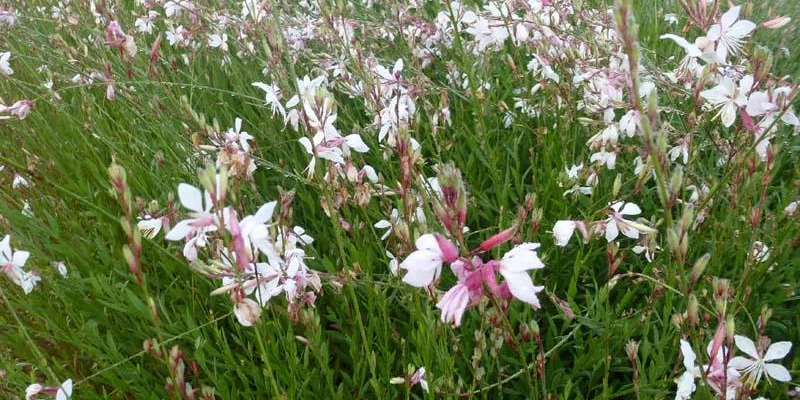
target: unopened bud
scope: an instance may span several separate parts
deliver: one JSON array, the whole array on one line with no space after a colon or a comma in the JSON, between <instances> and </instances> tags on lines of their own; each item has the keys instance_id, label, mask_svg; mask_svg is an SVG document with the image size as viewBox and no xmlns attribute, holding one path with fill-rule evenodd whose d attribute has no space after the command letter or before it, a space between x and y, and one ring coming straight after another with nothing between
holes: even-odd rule
<instances>
[{"instance_id":1,"label":"unopened bud","mask_svg":"<svg viewBox=\"0 0 800 400\"><path fill-rule=\"evenodd\" d=\"M690 294L689 297L687 307L687 320L690 325L695 326L699 323L699 306L697 298L694 294Z\"/></svg>"},{"instance_id":2,"label":"unopened bud","mask_svg":"<svg viewBox=\"0 0 800 400\"><path fill-rule=\"evenodd\" d=\"M696 261L693 267L691 272L691 276L690 280L692 285L694 285L702 275L710 259L710 254L706 253Z\"/></svg>"},{"instance_id":3,"label":"unopened bud","mask_svg":"<svg viewBox=\"0 0 800 400\"><path fill-rule=\"evenodd\" d=\"M157 318L158 316L157 308L154 300L152 297L148 297L148 305L151 315L153 318Z\"/></svg>"},{"instance_id":4,"label":"unopened bud","mask_svg":"<svg viewBox=\"0 0 800 400\"><path fill-rule=\"evenodd\" d=\"M762 23L762 27L770 29L778 29L788 24L792 19L786 16L781 16L768 21Z\"/></svg>"},{"instance_id":5,"label":"unopened bud","mask_svg":"<svg viewBox=\"0 0 800 400\"><path fill-rule=\"evenodd\" d=\"M615 178L612 189L612 196L613 198L617 198L619 194L621 188L622 182L622 175L618 173Z\"/></svg>"},{"instance_id":6,"label":"unopened bud","mask_svg":"<svg viewBox=\"0 0 800 400\"><path fill-rule=\"evenodd\" d=\"M671 320L676 329L680 331L682 328L684 320L683 316L681 314L675 313L674 315L673 313Z\"/></svg>"},{"instance_id":7,"label":"unopened bud","mask_svg":"<svg viewBox=\"0 0 800 400\"><path fill-rule=\"evenodd\" d=\"M771 317L773 312L772 309L771 309L766 306L764 306L761 310L759 319L759 323L760 327L758 328L765 327L766 327L767 323Z\"/></svg>"},{"instance_id":8,"label":"unopened bud","mask_svg":"<svg viewBox=\"0 0 800 400\"><path fill-rule=\"evenodd\" d=\"M487 239L479 246L480 252L485 252L507 241L513 237L517 230L516 226L512 227L498 233Z\"/></svg>"},{"instance_id":9,"label":"unopened bud","mask_svg":"<svg viewBox=\"0 0 800 400\"><path fill-rule=\"evenodd\" d=\"M726 325L725 323L726 331L726 339L728 343L733 343L734 339L735 331L735 320L733 315L728 315L726 319Z\"/></svg>"},{"instance_id":10,"label":"unopened bud","mask_svg":"<svg viewBox=\"0 0 800 400\"><path fill-rule=\"evenodd\" d=\"M680 165L676 165L670 180L669 187L669 195L670 201L674 201L680 195L682 187L684 175L683 167Z\"/></svg>"}]
</instances>

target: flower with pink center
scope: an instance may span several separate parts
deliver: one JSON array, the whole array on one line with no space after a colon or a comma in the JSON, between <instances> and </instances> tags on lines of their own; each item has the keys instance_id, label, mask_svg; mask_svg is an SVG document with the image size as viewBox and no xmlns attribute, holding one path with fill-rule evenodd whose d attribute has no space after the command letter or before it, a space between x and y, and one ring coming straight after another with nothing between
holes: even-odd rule
<instances>
[{"instance_id":1,"label":"flower with pink center","mask_svg":"<svg viewBox=\"0 0 800 400\"><path fill-rule=\"evenodd\" d=\"M456 260L458 256L457 248L452 243L442 236L437 234L424 234L417 239L415 243L417 250L410 254L398 267L408 271L402 281L416 287L424 287L429 285L440 275L443 262L452 262Z\"/></svg>"},{"instance_id":2,"label":"flower with pink center","mask_svg":"<svg viewBox=\"0 0 800 400\"><path fill-rule=\"evenodd\" d=\"M29 385L26 389L25 394L25 400L31 400L35 398L40 394L45 394L50 396L54 396L56 400L66 400L72 397L73 385L72 379L67 379L66 381L62 382L60 386L54 387L48 387L37 383Z\"/></svg>"}]
</instances>

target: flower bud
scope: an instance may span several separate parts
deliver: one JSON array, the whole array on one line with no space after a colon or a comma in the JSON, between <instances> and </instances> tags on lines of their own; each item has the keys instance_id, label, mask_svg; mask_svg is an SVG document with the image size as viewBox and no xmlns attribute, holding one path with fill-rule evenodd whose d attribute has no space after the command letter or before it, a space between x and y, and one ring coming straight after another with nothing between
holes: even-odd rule
<instances>
[{"instance_id":1,"label":"flower bud","mask_svg":"<svg viewBox=\"0 0 800 400\"><path fill-rule=\"evenodd\" d=\"M687 320L690 325L695 326L699 323L699 305L696 297L692 292L689 296L687 307Z\"/></svg>"},{"instance_id":2,"label":"flower bud","mask_svg":"<svg viewBox=\"0 0 800 400\"><path fill-rule=\"evenodd\" d=\"M788 24L792 19L786 16L781 16L768 21L762 23L762 27L770 29L778 29Z\"/></svg>"},{"instance_id":3,"label":"flower bud","mask_svg":"<svg viewBox=\"0 0 800 400\"><path fill-rule=\"evenodd\" d=\"M512 227L498 233L487 239L478 247L481 252L485 252L505 242L513 237L517 231L517 226Z\"/></svg>"},{"instance_id":4,"label":"flower bud","mask_svg":"<svg viewBox=\"0 0 800 400\"><path fill-rule=\"evenodd\" d=\"M670 180L669 187L669 196L670 202L674 202L676 198L677 199L681 192L683 182L684 174L683 167L680 165L676 165Z\"/></svg>"},{"instance_id":5,"label":"flower bud","mask_svg":"<svg viewBox=\"0 0 800 400\"><path fill-rule=\"evenodd\" d=\"M706 253L698 259L695 263L692 269L691 274L690 281L693 286L698 280L703 273L710 259L710 253Z\"/></svg>"},{"instance_id":6,"label":"flower bud","mask_svg":"<svg viewBox=\"0 0 800 400\"><path fill-rule=\"evenodd\" d=\"M619 194L621 188L622 182L622 175L618 173L615 178L612 189L612 196L613 198L617 198Z\"/></svg>"},{"instance_id":7,"label":"flower bud","mask_svg":"<svg viewBox=\"0 0 800 400\"><path fill-rule=\"evenodd\" d=\"M729 344L733 343L734 339L735 331L735 320L733 315L728 315L726 319L725 328L726 326L726 339Z\"/></svg>"}]
</instances>

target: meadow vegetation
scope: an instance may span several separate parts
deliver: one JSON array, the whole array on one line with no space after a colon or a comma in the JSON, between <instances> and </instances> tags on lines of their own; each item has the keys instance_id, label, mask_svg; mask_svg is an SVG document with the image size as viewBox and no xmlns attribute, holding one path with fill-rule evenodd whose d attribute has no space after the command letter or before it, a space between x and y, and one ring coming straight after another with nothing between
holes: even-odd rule
<instances>
[{"instance_id":1,"label":"meadow vegetation","mask_svg":"<svg viewBox=\"0 0 800 400\"><path fill-rule=\"evenodd\" d=\"M800 312L800 119L793 113L799 88L797 6L791 2L692 0L656 1L402 1L20 0L0 5L0 399L211 399L286 398L776 399L800 397Z\"/></svg>"}]
</instances>

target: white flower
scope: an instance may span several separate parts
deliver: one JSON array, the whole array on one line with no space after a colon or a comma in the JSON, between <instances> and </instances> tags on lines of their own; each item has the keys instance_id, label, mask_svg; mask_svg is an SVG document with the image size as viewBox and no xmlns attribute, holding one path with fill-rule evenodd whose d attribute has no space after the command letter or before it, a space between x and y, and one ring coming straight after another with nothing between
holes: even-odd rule
<instances>
[{"instance_id":1,"label":"white flower","mask_svg":"<svg viewBox=\"0 0 800 400\"><path fill-rule=\"evenodd\" d=\"M63 261L58 261L52 263L53 266L59 273L63 278L67 278L68 276L68 271L66 265Z\"/></svg>"},{"instance_id":2,"label":"white flower","mask_svg":"<svg viewBox=\"0 0 800 400\"><path fill-rule=\"evenodd\" d=\"M255 82L251 85L262 89L265 93L265 102L271 107L273 117L276 112L281 113L282 118L286 119L286 112L284 108L280 102L281 94L281 90L277 85L273 84L268 84L261 82Z\"/></svg>"},{"instance_id":3,"label":"white flower","mask_svg":"<svg viewBox=\"0 0 800 400\"><path fill-rule=\"evenodd\" d=\"M12 75L15 71L10 67L9 60L11 53L9 52L3 52L1 53L0 54L0 72L4 75Z\"/></svg>"},{"instance_id":4,"label":"white flower","mask_svg":"<svg viewBox=\"0 0 800 400\"><path fill-rule=\"evenodd\" d=\"M739 107L743 107L747 105L748 101L747 96L753 85L753 75L747 75L743 77L738 86L734 83L732 79L726 76L722 78L720 84L710 89L700 92L700 96L704 98L708 102L712 109L720 109L715 118L720 116L722 122L725 127L729 127L733 125Z\"/></svg>"},{"instance_id":5,"label":"white flower","mask_svg":"<svg viewBox=\"0 0 800 400\"><path fill-rule=\"evenodd\" d=\"M457 257L454 246L444 238L437 239L436 235L430 234L424 234L417 239L415 243L417 250L410 254L398 267L408 271L402 281L416 287L424 287L429 285L440 276L442 264L446 260L452 261ZM453 246L452 249L447 248L447 254L442 248L442 243L446 246Z\"/></svg>"},{"instance_id":6,"label":"white flower","mask_svg":"<svg viewBox=\"0 0 800 400\"><path fill-rule=\"evenodd\" d=\"M719 24L712 25L707 34L707 38L711 41L719 41L716 48L716 52L721 60L726 60L728 53L736 56L741 49L742 43L742 39L749 35L756 27L756 24L747 20L741 20L737 21L741 7L736 5L722 15L721 20Z\"/></svg>"},{"instance_id":7,"label":"white flower","mask_svg":"<svg viewBox=\"0 0 800 400\"><path fill-rule=\"evenodd\" d=\"M758 263L764 263L769 259L770 255L769 247L762 242L756 240L753 244L750 255L753 260Z\"/></svg>"},{"instance_id":8,"label":"white flower","mask_svg":"<svg viewBox=\"0 0 800 400\"><path fill-rule=\"evenodd\" d=\"M765 374L769 380L770 377L781 382L787 382L792 380L788 370L780 364L767 362L784 358L788 354L792 347L792 343L787 341L778 342L771 344L764 354L760 354L756 348L755 344L751 339L738 335L734 336L736 347L751 357L750 359L738 356L733 358L729 364L729 366L741 371L747 378L752 387L756 386Z\"/></svg>"},{"instance_id":9,"label":"white flower","mask_svg":"<svg viewBox=\"0 0 800 400\"><path fill-rule=\"evenodd\" d=\"M272 218L277 202L273 201L262 205L254 215L249 215L243 218L240 223L241 234L244 242L245 248L251 251L255 248L273 261L277 256L277 252L274 244L270 237L267 225Z\"/></svg>"},{"instance_id":10,"label":"white flower","mask_svg":"<svg viewBox=\"0 0 800 400\"><path fill-rule=\"evenodd\" d=\"M12 189L17 189L21 187L28 187L29 183L25 178L18 174L15 174L13 179L12 182Z\"/></svg>"},{"instance_id":11,"label":"white flower","mask_svg":"<svg viewBox=\"0 0 800 400\"><path fill-rule=\"evenodd\" d=\"M797 209L800 204L800 200L796 200L788 204L784 209L784 211L787 215L791 216L795 213Z\"/></svg>"},{"instance_id":12,"label":"white flower","mask_svg":"<svg viewBox=\"0 0 800 400\"><path fill-rule=\"evenodd\" d=\"M72 395L73 387L73 383L71 379L68 379L62 383L58 389L56 395L56 400L65 400L69 399Z\"/></svg>"},{"instance_id":13,"label":"white flower","mask_svg":"<svg viewBox=\"0 0 800 400\"><path fill-rule=\"evenodd\" d=\"M685 370L677 382L677 390L675 400L685 400L689 399L696 388L694 381L697 368L695 364L696 360L696 355L689 344L686 340L680 339L680 347L683 358L683 363Z\"/></svg>"},{"instance_id":14,"label":"white flower","mask_svg":"<svg viewBox=\"0 0 800 400\"><path fill-rule=\"evenodd\" d=\"M217 230L217 226L218 220L216 215L211 213L214 204L208 191L202 192L198 188L182 182L178 187L178 193L182 206L190 210L189 218L181 221L177 224L166 234L165 239L171 241L175 241L189 238L184 248L184 256L190 261L195 261L197 254L197 248L204 247L207 242L205 233Z\"/></svg>"},{"instance_id":15,"label":"white flower","mask_svg":"<svg viewBox=\"0 0 800 400\"><path fill-rule=\"evenodd\" d=\"M261 306L253 300L248 298L246 298L235 304L233 311L239 323L243 326L247 327L251 326L260 318L262 310Z\"/></svg>"},{"instance_id":16,"label":"white flower","mask_svg":"<svg viewBox=\"0 0 800 400\"><path fill-rule=\"evenodd\" d=\"M576 227L575 221L565 220L557 221L553 228L553 234L555 242L557 246L563 247L567 245L570 239L573 234Z\"/></svg>"},{"instance_id":17,"label":"white flower","mask_svg":"<svg viewBox=\"0 0 800 400\"><path fill-rule=\"evenodd\" d=\"M524 243L515 247L504 255L500 262L499 272L504 278L509 290L513 296L522 301L530 304L535 308L540 308L540 303L536 294L544 290L544 286L534 286L533 282L527 271L533 269L540 269L546 267L539 258L536 249L540 246L539 243Z\"/></svg>"},{"instance_id":18,"label":"white flower","mask_svg":"<svg viewBox=\"0 0 800 400\"><path fill-rule=\"evenodd\" d=\"M26 251L12 251L10 244L10 235L6 235L0 243L0 268L8 277L12 282L22 288L25 294L29 294L41 279L37 273L24 271L23 268L29 257L30 253Z\"/></svg>"},{"instance_id":19,"label":"white flower","mask_svg":"<svg viewBox=\"0 0 800 400\"><path fill-rule=\"evenodd\" d=\"M609 217L606 221L606 227L605 236L608 242L610 242L616 239L620 231L626 236L633 239L638 239L640 234L652 233L656 232L654 229L642 224L624 219L623 216L635 216L641 214L641 209L634 203L618 202L611 203Z\"/></svg>"}]
</instances>

